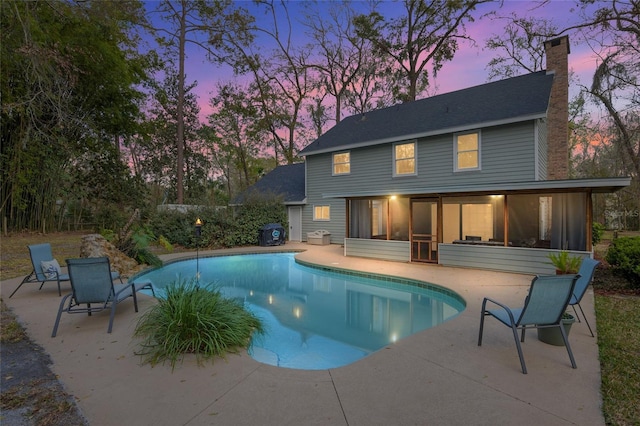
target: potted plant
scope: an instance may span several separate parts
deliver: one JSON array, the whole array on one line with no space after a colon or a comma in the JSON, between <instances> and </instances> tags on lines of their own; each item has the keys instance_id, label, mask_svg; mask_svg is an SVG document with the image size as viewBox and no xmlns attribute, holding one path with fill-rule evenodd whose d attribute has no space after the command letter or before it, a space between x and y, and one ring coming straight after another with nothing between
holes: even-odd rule
<instances>
[{"instance_id":1,"label":"potted plant","mask_svg":"<svg viewBox=\"0 0 640 426\"><path fill-rule=\"evenodd\" d=\"M560 330L556 327L547 327L545 328L538 328L538 340L539 340L545 343L557 346L565 346ZM568 337L572 325L575 321L575 317L569 313L565 312L562 318L562 326L564 327L567 337Z\"/></svg>"},{"instance_id":2,"label":"potted plant","mask_svg":"<svg viewBox=\"0 0 640 426\"><path fill-rule=\"evenodd\" d=\"M570 255L568 251L564 250L557 253L549 253L548 257L556 269L556 274L573 274L577 273L580 267L582 260L582 258L578 256L574 256Z\"/></svg>"}]
</instances>

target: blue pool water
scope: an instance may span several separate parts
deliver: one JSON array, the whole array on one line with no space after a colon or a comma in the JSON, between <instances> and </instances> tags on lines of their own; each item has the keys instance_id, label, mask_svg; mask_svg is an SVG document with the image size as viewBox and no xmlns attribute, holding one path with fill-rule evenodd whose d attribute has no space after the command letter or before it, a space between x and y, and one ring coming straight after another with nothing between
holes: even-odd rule
<instances>
[{"instance_id":1,"label":"blue pool water","mask_svg":"<svg viewBox=\"0 0 640 426\"><path fill-rule=\"evenodd\" d=\"M136 281L149 280L153 282L158 297L162 297L162 289L173 281L192 280L199 271L199 283L204 284L214 283L225 297L238 299L264 322L265 334L254 337L249 354L260 362L281 367L314 370L340 367L361 359L369 354L412 334L437 325L456 316L466 308L462 298L453 292L435 285L400 279L382 279L355 273L341 273L326 269L306 266L296 262L293 253L275 253L211 257L175 262L137 277Z\"/></svg>"}]
</instances>

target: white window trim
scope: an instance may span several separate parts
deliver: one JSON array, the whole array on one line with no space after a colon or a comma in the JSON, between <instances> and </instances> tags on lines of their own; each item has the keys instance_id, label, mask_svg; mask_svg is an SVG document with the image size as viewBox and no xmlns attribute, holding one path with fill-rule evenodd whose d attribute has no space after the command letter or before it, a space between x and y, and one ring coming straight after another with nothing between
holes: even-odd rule
<instances>
[{"instance_id":1,"label":"white window trim","mask_svg":"<svg viewBox=\"0 0 640 426\"><path fill-rule=\"evenodd\" d=\"M331 206L329 205L313 205L313 221L320 221L327 222L331 220L330 218L331 216ZM329 210L329 218L326 219L322 218L317 218L316 215L316 207L327 207Z\"/></svg>"},{"instance_id":2,"label":"white window trim","mask_svg":"<svg viewBox=\"0 0 640 426\"><path fill-rule=\"evenodd\" d=\"M392 177L407 177L416 176L418 173L418 147L417 140L411 140L399 142L392 144ZM411 144L412 142L414 145L414 173L408 173L398 174L396 171L396 153L395 146L400 145Z\"/></svg>"},{"instance_id":3,"label":"white window trim","mask_svg":"<svg viewBox=\"0 0 640 426\"><path fill-rule=\"evenodd\" d=\"M480 129L477 130L454 133L453 138L453 152L454 172L462 172L477 171L481 170L481 160L482 138L482 134ZM457 142L459 136L467 135L470 134L478 134L478 166L473 168L466 168L460 169L458 166L458 157Z\"/></svg>"},{"instance_id":4,"label":"white window trim","mask_svg":"<svg viewBox=\"0 0 640 426\"><path fill-rule=\"evenodd\" d=\"M349 175L351 172L351 162L350 151L342 151L340 152L336 152L332 154L332 167L331 165L332 176L336 176ZM335 164L335 159L336 155L344 154L346 153L350 154L349 155L349 162L347 163L338 163L341 164L349 164L349 172L341 173L336 173L335 170L336 162Z\"/></svg>"}]
</instances>

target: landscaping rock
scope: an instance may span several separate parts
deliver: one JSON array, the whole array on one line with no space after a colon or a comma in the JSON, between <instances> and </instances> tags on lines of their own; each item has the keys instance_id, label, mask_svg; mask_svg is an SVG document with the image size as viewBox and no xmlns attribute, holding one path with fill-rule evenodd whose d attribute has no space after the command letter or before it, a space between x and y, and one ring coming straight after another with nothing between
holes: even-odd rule
<instances>
[{"instance_id":1,"label":"landscaping rock","mask_svg":"<svg viewBox=\"0 0 640 426\"><path fill-rule=\"evenodd\" d=\"M80 252L80 257L108 257L112 270L118 271L122 277L130 277L145 267L139 264L133 259L129 257L109 242L100 234L91 234L82 237Z\"/></svg>"}]
</instances>

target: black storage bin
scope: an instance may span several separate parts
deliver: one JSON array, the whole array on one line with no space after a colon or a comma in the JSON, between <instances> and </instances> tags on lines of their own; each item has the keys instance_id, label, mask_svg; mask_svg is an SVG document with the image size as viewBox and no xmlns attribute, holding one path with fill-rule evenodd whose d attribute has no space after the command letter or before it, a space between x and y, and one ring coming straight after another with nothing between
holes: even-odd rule
<instances>
[{"instance_id":1,"label":"black storage bin","mask_svg":"<svg viewBox=\"0 0 640 426\"><path fill-rule=\"evenodd\" d=\"M285 231L281 224L275 223L271 223L263 226L259 231L259 246L272 246L285 244Z\"/></svg>"}]
</instances>

